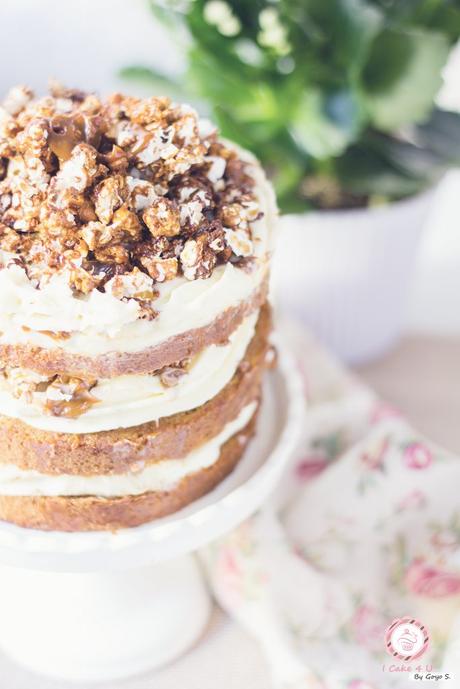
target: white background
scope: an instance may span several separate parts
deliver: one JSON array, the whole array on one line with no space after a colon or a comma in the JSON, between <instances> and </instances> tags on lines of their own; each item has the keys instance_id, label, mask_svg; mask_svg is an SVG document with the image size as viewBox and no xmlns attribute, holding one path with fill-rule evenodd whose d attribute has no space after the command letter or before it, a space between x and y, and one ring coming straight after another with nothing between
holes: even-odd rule
<instances>
[{"instance_id":1,"label":"white background","mask_svg":"<svg viewBox=\"0 0 460 689\"><path fill-rule=\"evenodd\" d=\"M117 69L128 64L152 64L173 72L179 70L181 63L180 50L161 27L156 25L143 0L3 0L0 4L0 95L15 83L27 83L39 92L44 92L49 77L57 78L68 85L107 92L113 90L133 91L134 86L122 82L116 77ZM408 310L407 326L411 330L420 330L443 334L460 332L460 172L451 172L441 187L436 204L427 225L420 252ZM446 71L446 84L442 94L443 102L460 107L460 53Z\"/></svg>"}]
</instances>

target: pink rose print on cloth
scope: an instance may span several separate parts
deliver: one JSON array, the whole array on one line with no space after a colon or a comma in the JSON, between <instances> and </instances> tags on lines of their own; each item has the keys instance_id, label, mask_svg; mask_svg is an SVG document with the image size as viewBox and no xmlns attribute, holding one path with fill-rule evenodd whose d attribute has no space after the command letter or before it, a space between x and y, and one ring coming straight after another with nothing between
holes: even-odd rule
<instances>
[{"instance_id":1,"label":"pink rose print on cloth","mask_svg":"<svg viewBox=\"0 0 460 689\"><path fill-rule=\"evenodd\" d=\"M357 608L351 621L351 630L354 637L359 646L366 648L371 651L380 651L382 647L382 640L384 636L386 625L381 613L376 609L368 605L364 604Z\"/></svg>"},{"instance_id":2,"label":"pink rose print on cloth","mask_svg":"<svg viewBox=\"0 0 460 689\"><path fill-rule=\"evenodd\" d=\"M405 447L403 458L407 467L411 469L427 469L431 464L433 459L432 454L428 447L418 442L414 442Z\"/></svg>"},{"instance_id":3,"label":"pink rose print on cloth","mask_svg":"<svg viewBox=\"0 0 460 689\"><path fill-rule=\"evenodd\" d=\"M448 572L442 570L428 564L421 558L417 558L410 565L406 573L405 582L408 590L415 594L432 598L438 598L460 594L460 574Z\"/></svg>"},{"instance_id":4,"label":"pink rose print on cloth","mask_svg":"<svg viewBox=\"0 0 460 689\"><path fill-rule=\"evenodd\" d=\"M452 530L446 529L444 530L437 531L431 536L430 542L434 549L439 552L447 554L456 552L460 547L460 534Z\"/></svg>"},{"instance_id":5,"label":"pink rose print on cloth","mask_svg":"<svg viewBox=\"0 0 460 689\"><path fill-rule=\"evenodd\" d=\"M324 456L315 456L313 455L302 458L295 466L295 475L301 482L305 482L315 477L325 469L329 462Z\"/></svg>"},{"instance_id":6,"label":"pink rose print on cloth","mask_svg":"<svg viewBox=\"0 0 460 689\"><path fill-rule=\"evenodd\" d=\"M216 579L219 581L220 590L225 592L226 601L231 601L236 608L245 601L256 599L266 587L269 578L268 573L261 567L257 553L257 544L251 532L251 522L248 520L235 529L220 547L217 553L214 565Z\"/></svg>"},{"instance_id":7,"label":"pink rose print on cloth","mask_svg":"<svg viewBox=\"0 0 460 689\"><path fill-rule=\"evenodd\" d=\"M413 509L421 509L425 507L427 503L427 497L422 491L418 490L413 490L401 499L397 507L398 511L403 511Z\"/></svg>"},{"instance_id":8,"label":"pink rose print on cloth","mask_svg":"<svg viewBox=\"0 0 460 689\"><path fill-rule=\"evenodd\" d=\"M297 479L301 482L306 482L320 474L329 464L338 458L345 449L347 440L346 435L341 428L339 430L317 438L314 440L309 449L309 453L299 459L294 468L294 472Z\"/></svg>"}]
</instances>

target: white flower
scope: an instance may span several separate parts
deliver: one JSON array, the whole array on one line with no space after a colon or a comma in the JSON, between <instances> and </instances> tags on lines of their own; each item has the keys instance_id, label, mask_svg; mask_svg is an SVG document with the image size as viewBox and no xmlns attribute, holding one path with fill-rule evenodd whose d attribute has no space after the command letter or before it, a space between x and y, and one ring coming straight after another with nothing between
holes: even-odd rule
<instances>
[{"instance_id":1,"label":"white flower","mask_svg":"<svg viewBox=\"0 0 460 689\"><path fill-rule=\"evenodd\" d=\"M259 13L259 23L261 30L258 35L258 41L260 45L274 49L280 55L285 55L290 52L291 47L288 40L288 33L286 27L281 23L278 11L273 7L267 7Z\"/></svg>"},{"instance_id":2,"label":"white flower","mask_svg":"<svg viewBox=\"0 0 460 689\"><path fill-rule=\"evenodd\" d=\"M240 59L247 64L254 66L260 66L263 64L264 56L257 44L250 40L242 38L235 42L234 49Z\"/></svg>"},{"instance_id":3,"label":"white flower","mask_svg":"<svg viewBox=\"0 0 460 689\"><path fill-rule=\"evenodd\" d=\"M241 29L241 22L233 13L231 7L223 0L211 0L204 6L203 14L205 19L209 24L214 25L221 34L225 36L234 36L238 34Z\"/></svg>"}]
</instances>

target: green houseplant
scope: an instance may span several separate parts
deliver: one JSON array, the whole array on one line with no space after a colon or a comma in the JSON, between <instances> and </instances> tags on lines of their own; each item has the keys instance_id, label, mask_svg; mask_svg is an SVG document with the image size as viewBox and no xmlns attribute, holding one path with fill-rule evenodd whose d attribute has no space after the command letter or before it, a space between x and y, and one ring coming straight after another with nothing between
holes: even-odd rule
<instances>
[{"instance_id":1,"label":"green houseplant","mask_svg":"<svg viewBox=\"0 0 460 689\"><path fill-rule=\"evenodd\" d=\"M337 208L363 206L372 202L409 196L430 185L445 169L460 160L460 116L434 108L434 98L441 84L441 72L452 44L460 35L460 2L454 0L233 0L152 0L151 10L181 43L184 32L188 33L186 72L176 78L148 67L135 65L123 69L123 76L143 81L155 92L165 92L206 105L224 135L251 150L259 157L273 178L281 210L287 212L318 208Z\"/></svg>"},{"instance_id":2,"label":"green houseplant","mask_svg":"<svg viewBox=\"0 0 460 689\"><path fill-rule=\"evenodd\" d=\"M362 362L378 356L394 343L403 329L405 299L421 231L437 182L447 169L460 163L460 115L437 108L434 101L442 82L442 70L460 33L460 0L212 0L150 0L150 10L177 41L177 49L185 52L186 68L178 77L145 65L130 65L122 71L124 77L142 82L153 93L169 93L173 98L189 100L216 121L224 135L257 154L274 182L282 215L275 265L275 292L280 302L302 317L318 336L348 362Z\"/></svg>"}]
</instances>

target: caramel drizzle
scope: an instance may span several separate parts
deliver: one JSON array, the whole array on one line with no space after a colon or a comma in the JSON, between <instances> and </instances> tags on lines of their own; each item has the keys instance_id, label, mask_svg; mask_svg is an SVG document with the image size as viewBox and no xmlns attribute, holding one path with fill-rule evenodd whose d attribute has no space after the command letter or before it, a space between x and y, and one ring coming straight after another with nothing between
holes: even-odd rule
<instances>
[{"instance_id":1,"label":"caramel drizzle","mask_svg":"<svg viewBox=\"0 0 460 689\"><path fill-rule=\"evenodd\" d=\"M50 149L57 157L61 164L70 158L73 148L80 143L86 142L98 149L103 132L99 118L89 118L80 113L70 115L56 115L51 119L51 123L49 137L49 145Z\"/></svg>"},{"instance_id":2,"label":"caramel drizzle","mask_svg":"<svg viewBox=\"0 0 460 689\"><path fill-rule=\"evenodd\" d=\"M30 327L26 326L22 326L22 330L25 332L37 332L44 335L49 337L55 340L65 340L69 339L72 335L72 333L68 331L59 331L43 330L33 331Z\"/></svg>"},{"instance_id":3,"label":"caramel drizzle","mask_svg":"<svg viewBox=\"0 0 460 689\"><path fill-rule=\"evenodd\" d=\"M57 400L47 399L44 405L45 411L51 415L69 418L77 418L101 400L91 394L91 390L98 384L96 380L89 380L79 379L78 387L74 391L70 400ZM59 376L59 381L64 386L71 382L73 378L66 376Z\"/></svg>"}]
</instances>

